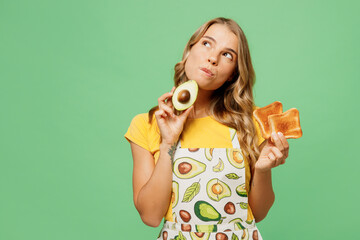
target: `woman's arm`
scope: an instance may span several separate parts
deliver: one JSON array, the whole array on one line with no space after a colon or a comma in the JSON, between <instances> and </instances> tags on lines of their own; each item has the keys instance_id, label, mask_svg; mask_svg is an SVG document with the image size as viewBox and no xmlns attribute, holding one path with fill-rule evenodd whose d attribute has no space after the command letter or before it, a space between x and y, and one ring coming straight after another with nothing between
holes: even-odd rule
<instances>
[{"instance_id":1,"label":"woman's arm","mask_svg":"<svg viewBox=\"0 0 360 240\"><path fill-rule=\"evenodd\" d=\"M171 193L172 181L172 165L176 144L183 129L184 124L193 107L187 109L178 116L174 114L171 99L175 86L170 93L163 94L158 100L159 108L155 113L156 120L160 131L161 138L159 159L156 164L153 156L149 151L131 142L131 146L134 164L133 169L133 191L134 203L144 223L155 228L159 225L169 206Z\"/></svg>"},{"instance_id":2,"label":"woman's arm","mask_svg":"<svg viewBox=\"0 0 360 240\"><path fill-rule=\"evenodd\" d=\"M265 218L268 212L274 203L275 197L273 190L271 176L271 170L264 172L258 171L255 169L253 176L251 187L251 190L249 194L249 203L256 222L259 222Z\"/></svg>"},{"instance_id":3,"label":"woman's arm","mask_svg":"<svg viewBox=\"0 0 360 240\"><path fill-rule=\"evenodd\" d=\"M148 226L157 227L160 223L167 210L170 203L170 199L172 183L172 166L171 157L169 153L171 146L164 144L160 145L160 154L156 165L155 166L153 155L147 150L131 142L131 146L134 166L133 167L133 197L135 206L139 213L143 222Z\"/></svg>"},{"instance_id":4,"label":"woman's arm","mask_svg":"<svg viewBox=\"0 0 360 240\"><path fill-rule=\"evenodd\" d=\"M271 176L271 169L275 167L285 163L285 159L288 157L289 146L287 141L283 134L279 133L280 134L272 134L271 140L266 140L264 146L263 143L261 147L261 152L258 160L255 165L254 173L252 179L251 189L249 195L249 204L256 221L259 222L265 218L268 212L273 204L275 199L275 195L273 191Z\"/></svg>"}]
</instances>

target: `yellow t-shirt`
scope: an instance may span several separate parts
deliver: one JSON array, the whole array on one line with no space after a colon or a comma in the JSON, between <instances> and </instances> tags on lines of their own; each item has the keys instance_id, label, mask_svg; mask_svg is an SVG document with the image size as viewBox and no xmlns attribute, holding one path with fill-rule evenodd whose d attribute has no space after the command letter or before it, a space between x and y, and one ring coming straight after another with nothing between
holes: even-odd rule
<instances>
[{"instance_id":1,"label":"yellow t-shirt","mask_svg":"<svg viewBox=\"0 0 360 240\"><path fill-rule=\"evenodd\" d=\"M180 139L182 148L233 148L229 128L229 127L218 122L210 116L194 119L187 119L182 133ZM159 157L160 149L159 151L160 143L160 134L154 114L151 125L149 121L148 113L143 113L134 117L124 137L130 142L131 141L150 152L154 156L155 164ZM245 187L248 193L251 186L249 186L251 175L248 159L244 157L245 163ZM260 145L264 140L261 135L258 123L254 120ZM171 203L169 209L164 219L171 221L172 217Z\"/></svg>"}]
</instances>

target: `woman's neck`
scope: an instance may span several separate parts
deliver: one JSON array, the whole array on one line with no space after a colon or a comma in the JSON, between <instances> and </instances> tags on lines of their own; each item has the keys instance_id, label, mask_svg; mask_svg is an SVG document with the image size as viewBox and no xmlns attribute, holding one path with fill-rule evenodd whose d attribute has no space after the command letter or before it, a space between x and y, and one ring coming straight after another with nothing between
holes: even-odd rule
<instances>
[{"instance_id":1,"label":"woman's neck","mask_svg":"<svg viewBox=\"0 0 360 240\"><path fill-rule=\"evenodd\" d=\"M198 93L197 98L194 104L194 109L192 113L190 113L189 118L192 119L205 117L209 115L209 109L211 97L213 91L209 91L200 89L198 89Z\"/></svg>"}]
</instances>

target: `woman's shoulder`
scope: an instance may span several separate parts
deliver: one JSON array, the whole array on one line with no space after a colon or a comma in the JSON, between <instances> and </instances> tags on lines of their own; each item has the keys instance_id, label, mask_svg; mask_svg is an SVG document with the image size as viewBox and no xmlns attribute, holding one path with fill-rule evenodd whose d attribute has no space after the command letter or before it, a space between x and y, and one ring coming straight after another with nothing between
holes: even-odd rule
<instances>
[{"instance_id":1,"label":"woman's shoulder","mask_svg":"<svg viewBox=\"0 0 360 240\"><path fill-rule=\"evenodd\" d=\"M133 117L129 128L135 128L147 130L155 129L157 128L157 124L154 114L152 117L150 122L149 119L149 114L147 113L140 113Z\"/></svg>"},{"instance_id":2,"label":"woman's shoulder","mask_svg":"<svg viewBox=\"0 0 360 240\"><path fill-rule=\"evenodd\" d=\"M146 124L148 122L149 118L148 113L141 113L136 115L135 115L132 120L131 123L135 123Z\"/></svg>"},{"instance_id":3,"label":"woman's shoulder","mask_svg":"<svg viewBox=\"0 0 360 240\"><path fill-rule=\"evenodd\" d=\"M124 137L129 141L133 142L150 151L152 150L154 142L158 142L160 136L155 117L153 115L152 121L149 121L149 114L147 113L140 113L142 114L137 114L132 120L128 129Z\"/></svg>"}]
</instances>

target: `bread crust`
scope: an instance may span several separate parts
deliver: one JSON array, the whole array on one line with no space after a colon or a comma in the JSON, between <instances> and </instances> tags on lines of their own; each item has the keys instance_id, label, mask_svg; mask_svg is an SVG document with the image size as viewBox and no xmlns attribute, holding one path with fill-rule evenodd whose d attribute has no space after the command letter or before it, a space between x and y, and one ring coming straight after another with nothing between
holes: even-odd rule
<instances>
[{"instance_id":1,"label":"bread crust","mask_svg":"<svg viewBox=\"0 0 360 240\"><path fill-rule=\"evenodd\" d=\"M270 132L281 132L284 134L285 138L300 138L302 135L302 130L300 125L299 112L296 108L292 108L284 112L279 114L275 114L268 116L268 120L270 129Z\"/></svg>"},{"instance_id":2,"label":"bread crust","mask_svg":"<svg viewBox=\"0 0 360 240\"><path fill-rule=\"evenodd\" d=\"M270 138L272 132L268 121L268 117L271 115L277 114L281 114L283 111L282 103L280 101L276 101L264 107L260 108L257 109L253 111L253 115L256 120L259 124L262 136L266 139Z\"/></svg>"}]
</instances>

